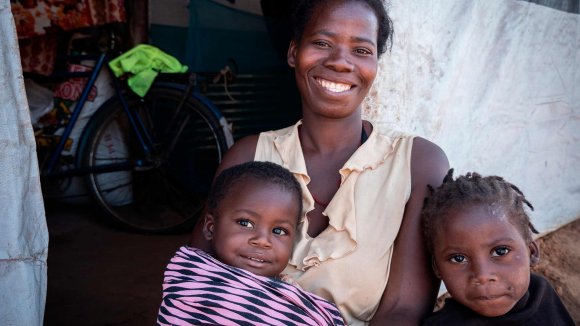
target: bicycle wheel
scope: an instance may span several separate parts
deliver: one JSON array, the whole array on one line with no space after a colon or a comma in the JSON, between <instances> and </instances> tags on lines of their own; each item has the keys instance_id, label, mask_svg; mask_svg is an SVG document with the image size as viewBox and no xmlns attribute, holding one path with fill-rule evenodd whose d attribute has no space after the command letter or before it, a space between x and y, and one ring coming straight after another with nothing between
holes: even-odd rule
<instances>
[{"instance_id":1,"label":"bicycle wheel","mask_svg":"<svg viewBox=\"0 0 580 326\"><path fill-rule=\"evenodd\" d=\"M82 164L90 172L86 178L88 186L97 201L115 221L137 230L155 232L179 231L191 227L202 209L218 164L227 148L226 139L220 124L208 108L193 98L189 98L181 110L176 113L182 92L169 88L152 87L144 99L128 99L129 106L136 112L152 140L151 153L147 155L138 136L144 137L143 133L137 133L130 123L129 117L118 100L105 103L95 114L87 126L79 147Z\"/></svg>"}]
</instances>

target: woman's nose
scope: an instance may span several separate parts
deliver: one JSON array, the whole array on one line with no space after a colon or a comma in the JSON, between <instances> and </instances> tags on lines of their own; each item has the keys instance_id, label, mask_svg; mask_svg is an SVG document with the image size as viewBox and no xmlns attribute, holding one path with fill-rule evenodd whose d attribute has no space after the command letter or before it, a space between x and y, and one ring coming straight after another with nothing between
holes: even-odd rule
<instances>
[{"instance_id":1,"label":"woman's nose","mask_svg":"<svg viewBox=\"0 0 580 326\"><path fill-rule=\"evenodd\" d=\"M492 262L484 260L480 261L472 261L471 267L472 273L472 282L475 284L485 284L488 282L493 282L498 280L497 274Z\"/></svg>"},{"instance_id":2,"label":"woman's nose","mask_svg":"<svg viewBox=\"0 0 580 326\"><path fill-rule=\"evenodd\" d=\"M270 248L271 246L271 238L270 240L271 232L268 231L270 230L256 230L256 231L249 240L250 244L254 246L265 248Z\"/></svg>"},{"instance_id":3,"label":"woman's nose","mask_svg":"<svg viewBox=\"0 0 580 326\"><path fill-rule=\"evenodd\" d=\"M353 70L354 66L351 61L349 55L349 50L339 46L337 46L330 51L328 56L325 62L325 66L333 70L340 72L348 72Z\"/></svg>"}]
</instances>

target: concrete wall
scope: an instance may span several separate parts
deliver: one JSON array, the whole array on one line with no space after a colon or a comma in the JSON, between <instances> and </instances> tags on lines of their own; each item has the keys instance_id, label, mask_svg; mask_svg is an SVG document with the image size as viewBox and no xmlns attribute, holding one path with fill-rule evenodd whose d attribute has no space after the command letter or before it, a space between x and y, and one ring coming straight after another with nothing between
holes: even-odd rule
<instances>
[{"instance_id":1,"label":"concrete wall","mask_svg":"<svg viewBox=\"0 0 580 326\"><path fill-rule=\"evenodd\" d=\"M511 0L482 0L448 1L416 0L411 1L393 0L390 7L395 26L395 41L391 54L387 53L380 59L380 72L366 105L366 116L378 122L381 128L394 128L417 134L436 142L445 150L457 175L470 171L502 176L519 187L537 209L531 214L533 222L540 231L547 232L580 217L580 16L527 2Z\"/></svg>"}]
</instances>

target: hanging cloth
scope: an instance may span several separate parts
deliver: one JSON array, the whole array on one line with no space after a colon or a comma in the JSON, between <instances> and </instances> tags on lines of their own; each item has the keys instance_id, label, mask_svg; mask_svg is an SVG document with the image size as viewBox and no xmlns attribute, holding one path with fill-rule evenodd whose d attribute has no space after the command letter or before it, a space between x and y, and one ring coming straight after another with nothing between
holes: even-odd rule
<instances>
[{"instance_id":1,"label":"hanging cloth","mask_svg":"<svg viewBox=\"0 0 580 326\"><path fill-rule=\"evenodd\" d=\"M174 57L153 46L144 44L140 44L111 61L109 65L116 77L129 73L128 86L138 95L143 98L153 83L159 72L174 73L187 73L188 67L182 64Z\"/></svg>"}]
</instances>

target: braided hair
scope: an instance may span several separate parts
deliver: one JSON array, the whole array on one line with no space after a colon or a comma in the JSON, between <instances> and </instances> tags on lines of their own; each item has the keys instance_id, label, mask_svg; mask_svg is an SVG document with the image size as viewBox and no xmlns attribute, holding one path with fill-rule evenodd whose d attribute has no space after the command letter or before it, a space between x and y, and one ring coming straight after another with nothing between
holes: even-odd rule
<instances>
[{"instance_id":1,"label":"braided hair","mask_svg":"<svg viewBox=\"0 0 580 326\"><path fill-rule=\"evenodd\" d=\"M538 233L532 224L524 206L528 206L533 211L533 207L519 188L498 176L488 176L484 177L477 173L471 172L453 179L453 169L450 169L444 179L442 185L435 189L428 185L431 194L425 201L422 213L422 227L429 252L433 254L434 236L435 226L446 214L454 209L463 208L474 205L489 204L498 204L511 221L518 229L527 242L532 241L532 233Z\"/></svg>"}]
</instances>

